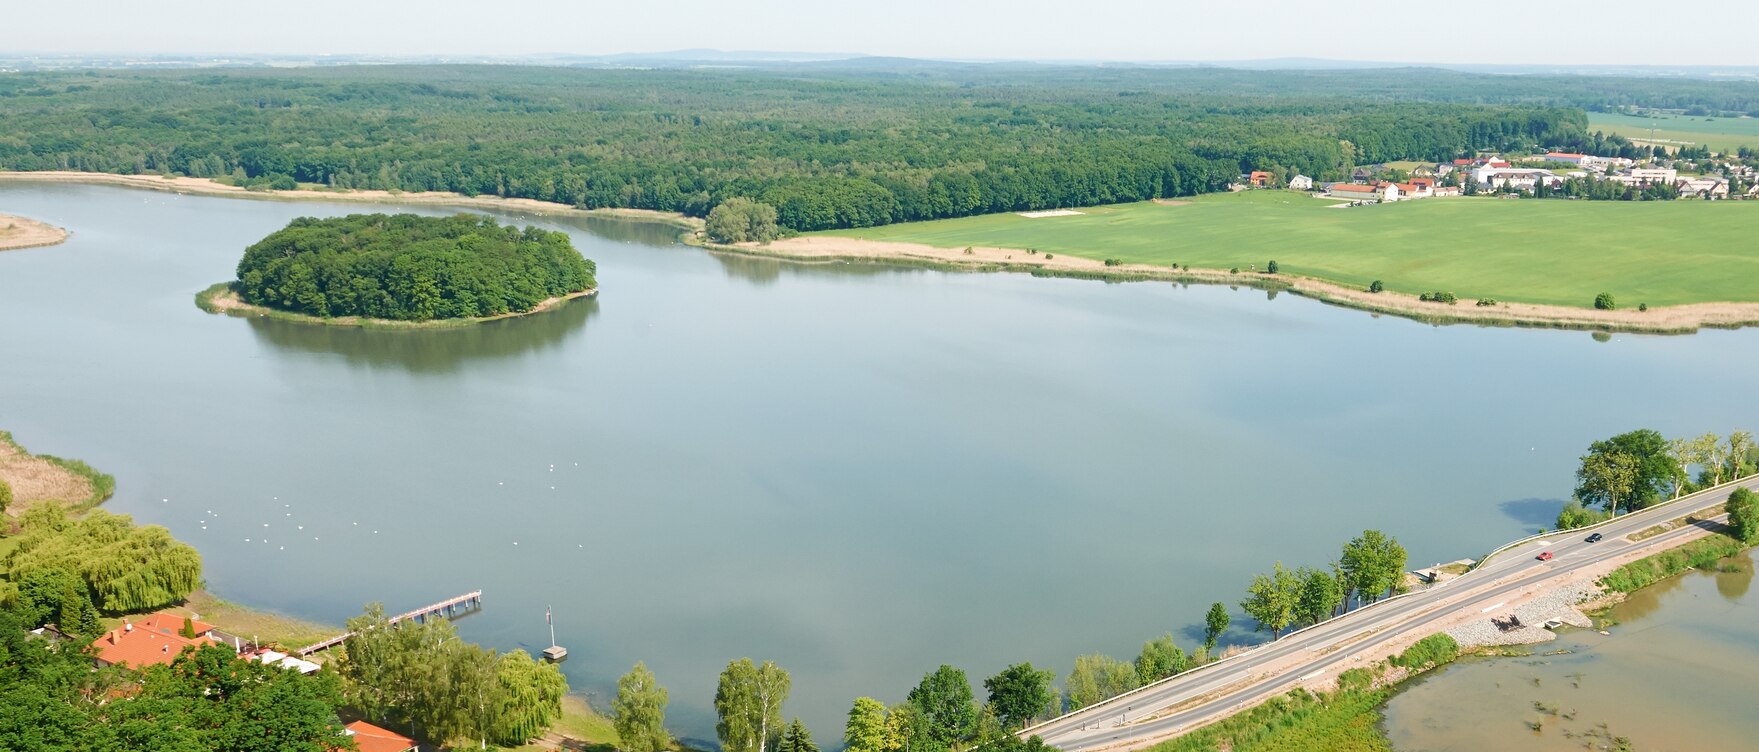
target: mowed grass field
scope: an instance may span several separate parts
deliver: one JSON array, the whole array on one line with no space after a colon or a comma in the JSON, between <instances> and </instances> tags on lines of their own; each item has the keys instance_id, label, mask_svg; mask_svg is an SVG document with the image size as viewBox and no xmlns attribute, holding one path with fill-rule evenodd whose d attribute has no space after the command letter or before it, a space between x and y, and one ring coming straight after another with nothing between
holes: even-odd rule
<instances>
[{"instance_id":1,"label":"mowed grass field","mask_svg":"<svg viewBox=\"0 0 1759 752\"><path fill-rule=\"evenodd\" d=\"M1202 196L1180 206L1149 202L1082 209L1083 215L1033 219L1003 214L820 233L873 240L911 242L949 248L980 246L1027 249L1104 260L1224 269L1279 262L1279 270L1363 287L1378 278L1390 289L1406 292L1450 291L1465 301L1486 297L1507 301L1590 307L1597 292L1611 292L1621 306L1759 301L1759 201L1606 202L1477 198L1439 198L1343 209L1295 191L1253 191Z\"/></svg>"},{"instance_id":2,"label":"mowed grass field","mask_svg":"<svg viewBox=\"0 0 1759 752\"><path fill-rule=\"evenodd\" d=\"M1687 142L1697 145L1706 145L1715 152L1734 152L1741 146L1759 148L1759 118L1714 118L1667 115L1657 118L1589 112L1590 130L1598 130L1621 135L1636 140L1656 139L1671 142Z\"/></svg>"}]
</instances>

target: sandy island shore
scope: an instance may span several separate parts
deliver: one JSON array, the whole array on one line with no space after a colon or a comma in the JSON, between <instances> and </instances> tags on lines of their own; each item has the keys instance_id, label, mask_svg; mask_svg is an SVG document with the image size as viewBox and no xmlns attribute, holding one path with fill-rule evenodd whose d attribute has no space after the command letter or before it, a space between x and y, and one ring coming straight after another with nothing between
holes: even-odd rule
<instances>
[{"instance_id":1,"label":"sandy island shore","mask_svg":"<svg viewBox=\"0 0 1759 752\"><path fill-rule=\"evenodd\" d=\"M1712 303L1607 311L1540 304L1506 303L1480 307L1467 300L1453 305L1420 301L1415 295L1391 292L1376 293L1328 281L1285 274L1234 273L1224 269L1180 269L1142 264L1107 265L1097 260L1064 255L1030 254L1023 250L987 247L965 249L939 248L926 245L825 236L800 236L763 245L705 246L714 249L800 260L868 262L901 261L975 270L1018 271L1055 276L1074 276L1256 286L1283 290L1329 303L1433 323L1466 323L1658 333L1688 333L1704 327L1739 327L1759 324L1759 303Z\"/></svg>"},{"instance_id":2,"label":"sandy island shore","mask_svg":"<svg viewBox=\"0 0 1759 752\"><path fill-rule=\"evenodd\" d=\"M70 234L64 229L31 219L14 215L0 214L0 251L55 245L65 241Z\"/></svg>"},{"instance_id":3,"label":"sandy island shore","mask_svg":"<svg viewBox=\"0 0 1759 752\"><path fill-rule=\"evenodd\" d=\"M545 201L437 192L250 190L198 178L53 171L36 172L0 172L0 180L103 184L194 194L250 198L477 207L550 214L574 214L662 221L690 230L685 241L710 250L803 261L894 262L976 271L1015 271L1047 275L1133 280L1161 280L1185 283L1242 285L1283 290L1332 304L1439 324L1456 323L1650 333L1690 333L1704 327L1729 328L1759 325L1759 303L1708 303L1610 311L1540 304L1508 303L1479 307L1468 301L1452 305L1419 301L1415 295L1391 292L1374 293L1333 282L1284 274L1233 273L1224 269L1179 269L1142 264L1106 266L1102 261L1065 255L1032 254L1016 249L973 247L968 255L964 249L826 236L802 236L764 244L716 245L701 238L702 220L675 213L633 209L581 209Z\"/></svg>"},{"instance_id":4,"label":"sandy island shore","mask_svg":"<svg viewBox=\"0 0 1759 752\"><path fill-rule=\"evenodd\" d=\"M452 328L535 314L552 309L568 301L596 295L597 287L562 296L552 297L540 302L530 310L468 319L439 319L423 322L375 319L353 316L325 318L260 306L243 301L227 282L216 284L196 295L196 304L208 313L221 313L237 316L266 316L304 323L331 326L412 330Z\"/></svg>"}]
</instances>

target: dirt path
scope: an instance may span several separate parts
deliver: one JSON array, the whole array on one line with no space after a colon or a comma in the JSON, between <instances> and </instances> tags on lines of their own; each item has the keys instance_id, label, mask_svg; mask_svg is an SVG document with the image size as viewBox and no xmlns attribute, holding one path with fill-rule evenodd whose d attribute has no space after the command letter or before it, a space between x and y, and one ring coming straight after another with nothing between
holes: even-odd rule
<instances>
[{"instance_id":1,"label":"dirt path","mask_svg":"<svg viewBox=\"0 0 1759 752\"><path fill-rule=\"evenodd\" d=\"M749 254L818 261L844 260L921 262L957 268L1022 271L1055 274L1274 287L1333 304L1438 323L1469 323L1663 333L1688 333L1704 327L1739 327L1759 324L1759 303L1708 303L1652 308L1646 311L1628 310L1604 311L1563 306L1516 303L1477 306L1471 301L1449 304L1420 301L1417 296L1392 292L1376 293L1314 278L1212 269L1181 269L1143 264L1106 265L1099 260L994 247L940 248L922 244L878 241L826 236L802 236L762 245L710 246Z\"/></svg>"},{"instance_id":2,"label":"dirt path","mask_svg":"<svg viewBox=\"0 0 1759 752\"><path fill-rule=\"evenodd\" d=\"M70 234L64 229L24 217L0 213L0 251L55 245L65 241Z\"/></svg>"}]
</instances>

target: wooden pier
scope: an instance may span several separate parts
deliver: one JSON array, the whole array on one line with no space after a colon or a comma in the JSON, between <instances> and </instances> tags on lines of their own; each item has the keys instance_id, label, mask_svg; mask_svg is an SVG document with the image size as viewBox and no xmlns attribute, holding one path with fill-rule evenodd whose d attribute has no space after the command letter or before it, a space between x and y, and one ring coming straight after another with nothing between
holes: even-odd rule
<instances>
[{"instance_id":1,"label":"wooden pier","mask_svg":"<svg viewBox=\"0 0 1759 752\"><path fill-rule=\"evenodd\" d=\"M395 625L406 620L411 620L421 623L427 618L438 616L450 617L467 611L480 610L482 591L476 590L433 604L388 618L388 624ZM304 657L339 645L356 633L351 631L296 650L299 656Z\"/></svg>"}]
</instances>

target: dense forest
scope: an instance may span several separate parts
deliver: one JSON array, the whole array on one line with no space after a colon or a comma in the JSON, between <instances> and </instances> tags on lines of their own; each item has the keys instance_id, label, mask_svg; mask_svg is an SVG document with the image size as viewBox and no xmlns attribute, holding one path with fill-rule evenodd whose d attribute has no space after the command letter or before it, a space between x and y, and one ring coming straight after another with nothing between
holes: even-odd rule
<instances>
[{"instance_id":1,"label":"dense forest","mask_svg":"<svg viewBox=\"0 0 1759 752\"><path fill-rule=\"evenodd\" d=\"M446 217L370 214L324 219L300 218L248 248L237 268L237 291L246 302L323 317L350 316L409 321L490 316L531 310L546 299L595 287L595 264L580 255L565 233L500 225L495 220L469 215Z\"/></svg>"},{"instance_id":2,"label":"dense forest","mask_svg":"<svg viewBox=\"0 0 1759 752\"><path fill-rule=\"evenodd\" d=\"M906 65L891 69L871 64L775 70L622 70L452 66L370 66L321 69L30 73L0 77L0 169L185 174L268 188L312 184L343 189L434 190L543 199L587 208L634 207L703 215L728 198L748 196L776 207L781 227L803 230L1178 196L1220 190L1244 170L1263 169L1337 180L1356 165L1395 159L1447 159L1478 149L1564 147L1587 139L1585 114L1554 84L1554 98L1487 96L1487 78L1431 71L1337 74L1198 70Z\"/></svg>"}]
</instances>

